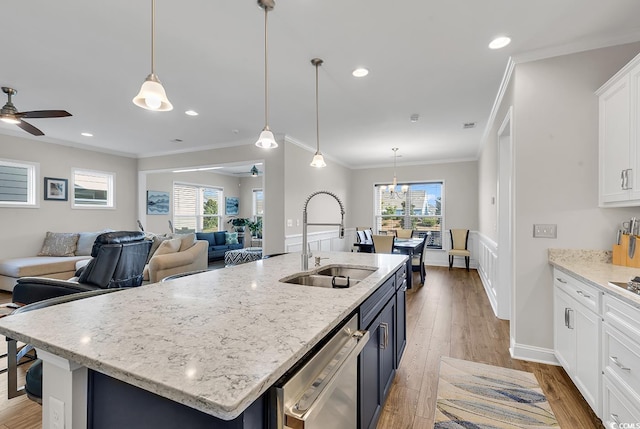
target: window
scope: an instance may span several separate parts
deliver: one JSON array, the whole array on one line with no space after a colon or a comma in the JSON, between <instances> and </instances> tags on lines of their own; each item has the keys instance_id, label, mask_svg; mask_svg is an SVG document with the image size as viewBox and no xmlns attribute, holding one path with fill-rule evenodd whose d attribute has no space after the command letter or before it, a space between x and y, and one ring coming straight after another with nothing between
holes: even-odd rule
<instances>
[{"instance_id":1,"label":"window","mask_svg":"<svg viewBox=\"0 0 640 429\"><path fill-rule=\"evenodd\" d=\"M9 161L0 159L0 206L9 207L37 207L36 186L39 164L33 163Z\"/></svg>"},{"instance_id":2,"label":"window","mask_svg":"<svg viewBox=\"0 0 640 429\"><path fill-rule=\"evenodd\" d=\"M73 169L73 208L115 208L114 190L115 173L87 170Z\"/></svg>"},{"instance_id":3,"label":"window","mask_svg":"<svg viewBox=\"0 0 640 429\"><path fill-rule=\"evenodd\" d=\"M173 188L173 222L175 233L198 232L210 232L222 230L222 218L220 210L222 206L223 196L223 192L222 188L181 183L174 183Z\"/></svg>"},{"instance_id":4,"label":"window","mask_svg":"<svg viewBox=\"0 0 640 429\"><path fill-rule=\"evenodd\" d=\"M443 182L424 182L422 183L399 184L396 188L397 192L390 192L387 186L381 185L375 185L375 230L379 232L384 231L392 231L399 228L412 229L420 236L429 235L427 243L428 247L442 249L442 239L441 235L443 214L442 207Z\"/></svg>"},{"instance_id":5,"label":"window","mask_svg":"<svg viewBox=\"0 0 640 429\"><path fill-rule=\"evenodd\" d=\"M253 210L252 215L253 213L254 218L262 218L264 214L264 193L262 189L253 189Z\"/></svg>"}]
</instances>

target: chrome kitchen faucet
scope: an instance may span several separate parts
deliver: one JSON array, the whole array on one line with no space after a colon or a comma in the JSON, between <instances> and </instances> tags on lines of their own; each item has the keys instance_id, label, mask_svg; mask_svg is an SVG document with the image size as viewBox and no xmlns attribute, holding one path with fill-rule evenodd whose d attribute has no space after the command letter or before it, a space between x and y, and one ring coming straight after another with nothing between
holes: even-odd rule
<instances>
[{"instance_id":1,"label":"chrome kitchen faucet","mask_svg":"<svg viewBox=\"0 0 640 429\"><path fill-rule=\"evenodd\" d=\"M303 216L303 231L302 246L301 265L301 269L305 271L308 270L308 259L312 257L310 250L308 250L307 227L310 226L339 226L339 239L344 239L344 216L345 212L343 203L336 194L328 191L316 191L309 196L304 203ZM331 196L339 203L341 215L341 223L308 223L307 218L307 207L310 200L318 194L325 194Z\"/></svg>"}]
</instances>

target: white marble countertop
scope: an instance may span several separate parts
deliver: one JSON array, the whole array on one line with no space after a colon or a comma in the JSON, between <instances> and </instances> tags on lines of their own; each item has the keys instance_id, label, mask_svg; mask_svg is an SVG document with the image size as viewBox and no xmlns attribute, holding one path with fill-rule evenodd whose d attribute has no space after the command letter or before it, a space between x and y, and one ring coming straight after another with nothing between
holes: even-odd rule
<instances>
[{"instance_id":1,"label":"white marble countertop","mask_svg":"<svg viewBox=\"0 0 640 429\"><path fill-rule=\"evenodd\" d=\"M611 262L611 252L605 251L568 249L549 249L549 263L555 267L601 290L612 294L618 298L640 309L640 295L628 291L619 287L609 285L608 282L626 282L635 277L640 275L640 268L613 265Z\"/></svg>"},{"instance_id":2,"label":"white marble countertop","mask_svg":"<svg viewBox=\"0 0 640 429\"><path fill-rule=\"evenodd\" d=\"M315 256L329 257L322 260L322 266L337 264L378 267L372 275L348 289L331 289L280 283L279 279L300 271L300 253L294 253L133 289L57 305L0 319L0 333L128 383L225 420L233 419L240 414L357 307L404 263L406 255L316 252Z\"/></svg>"}]
</instances>

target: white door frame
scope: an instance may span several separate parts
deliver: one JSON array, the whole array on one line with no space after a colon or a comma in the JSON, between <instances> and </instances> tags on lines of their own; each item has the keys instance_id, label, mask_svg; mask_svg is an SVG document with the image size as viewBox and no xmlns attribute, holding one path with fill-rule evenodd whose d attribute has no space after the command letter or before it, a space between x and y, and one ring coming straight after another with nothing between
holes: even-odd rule
<instances>
[{"instance_id":1,"label":"white door frame","mask_svg":"<svg viewBox=\"0 0 640 429\"><path fill-rule=\"evenodd\" d=\"M514 229L514 185L515 179L514 174L513 125L513 105L508 111L497 133L498 141L498 193L497 221L498 229L497 233L498 241L498 287L496 299L497 317L511 321L510 325L513 330L515 325L514 316L512 310L515 293L514 286L514 237L513 233ZM511 338L514 338L513 332L511 332Z\"/></svg>"}]
</instances>

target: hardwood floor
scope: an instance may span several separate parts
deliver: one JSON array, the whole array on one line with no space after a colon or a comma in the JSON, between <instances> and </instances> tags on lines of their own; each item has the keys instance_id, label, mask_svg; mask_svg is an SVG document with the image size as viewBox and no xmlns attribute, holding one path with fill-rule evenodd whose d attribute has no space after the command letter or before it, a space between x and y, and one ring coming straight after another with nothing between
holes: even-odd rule
<instances>
[{"instance_id":1,"label":"hardwood floor","mask_svg":"<svg viewBox=\"0 0 640 429\"><path fill-rule=\"evenodd\" d=\"M559 367L511 359L509 352L509 322L495 319L477 272L457 268L450 271L443 267L429 267L425 286L419 286L419 273L414 273L414 288L407 294L407 346L378 425L378 429L425 429L432 428L437 389L440 356L446 356L531 372L535 374L548 399L561 427L586 429L603 427L574 386L564 371ZM41 428L41 407L24 396L8 401L6 393L6 375L0 375L0 429L30 429ZM10 293L0 293L0 303L10 302ZM6 366L6 359L0 359L0 367ZM1 341L0 350L6 350L5 342Z\"/></svg>"},{"instance_id":2,"label":"hardwood floor","mask_svg":"<svg viewBox=\"0 0 640 429\"><path fill-rule=\"evenodd\" d=\"M424 286L420 285L414 273L414 288L407 294L407 345L398 371L378 424L378 429L424 429L433 427L440 357L447 356L530 372L535 374L562 428L603 428L602 424L589 407L561 367L511 359L509 352L509 322L495 318L477 272L457 268L450 271L443 267L428 267L427 278Z\"/></svg>"}]
</instances>

